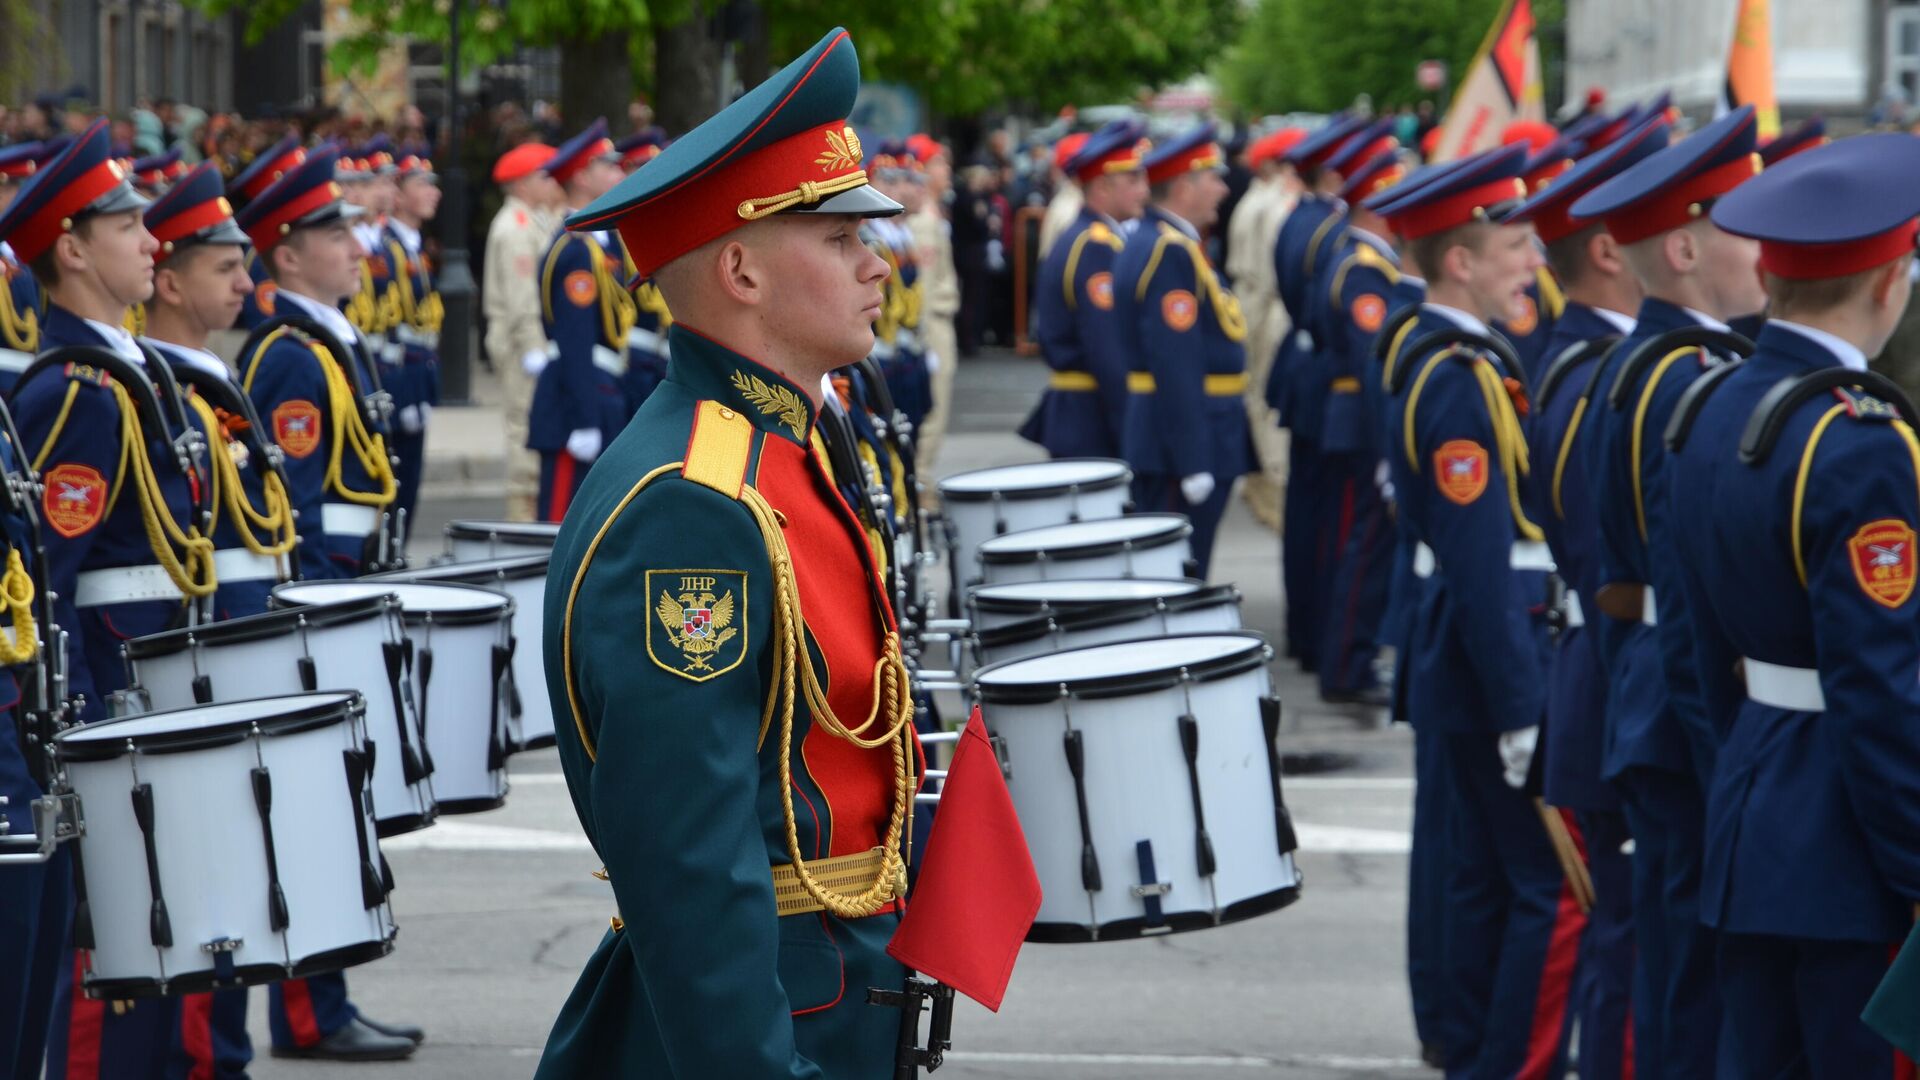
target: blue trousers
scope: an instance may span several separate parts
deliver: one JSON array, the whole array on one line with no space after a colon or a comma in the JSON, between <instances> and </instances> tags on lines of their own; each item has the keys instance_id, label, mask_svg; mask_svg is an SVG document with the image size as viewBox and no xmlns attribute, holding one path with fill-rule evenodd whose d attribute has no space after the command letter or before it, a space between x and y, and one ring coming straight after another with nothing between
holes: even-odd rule
<instances>
[{"instance_id":1,"label":"blue trousers","mask_svg":"<svg viewBox=\"0 0 1920 1080\"><path fill-rule=\"evenodd\" d=\"M1719 988L1725 1004L1726 1039L1732 1066L1721 1075L1744 1078L1796 1077L1811 1080L1863 1080L1914 1076L1911 1064L1861 1021L1860 1014L1884 975L1898 942L1864 943L1722 933L1717 938Z\"/></svg>"},{"instance_id":2,"label":"blue trousers","mask_svg":"<svg viewBox=\"0 0 1920 1080\"><path fill-rule=\"evenodd\" d=\"M1317 599L1318 569L1315 559L1317 525L1313 515L1318 502L1319 460L1316 446L1294 433L1290 442L1287 484L1283 502L1282 543L1282 582L1286 603L1287 654L1298 661L1303 670L1315 671L1318 661L1319 636L1316 618L1320 607Z\"/></svg>"},{"instance_id":3,"label":"blue trousers","mask_svg":"<svg viewBox=\"0 0 1920 1080\"><path fill-rule=\"evenodd\" d=\"M172 1080L173 1054L180 1015L179 997L142 998L128 1003L86 999L83 993L79 954L68 951L55 992L47 1049L46 1080Z\"/></svg>"},{"instance_id":4,"label":"blue trousers","mask_svg":"<svg viewBox=\"0 0 1920 1080\"><path fill-rule=\"evenodd\" d=\"M1457 1010L1459 996L1448 991L1444 924L1446 905L1449 781L1442 771L1444 763L1439 736L1425 729L1414 729L1415 785L1407 919L1407 970L1416 1030L1422 1044L1444 1048L1470 1042L1472 1023Z\"/></svg>"},{"instance_id":5,"label":"blue trousers","mask_svg":"<svg viewBox=\"0 0 1920 1080\"><path fill-rule=\"evenodd\" d=\"M1704 840L1704 799L1693 774L1636 767L1620 776L1626 815L1633 838L1634 913L1639 962L1633 994L1635 1080L1711 1078L1727 1063L1721 1037L1721 1006L1714 973L1713 931L1699 921L1699 893Z\"/></svg>"},{"instance_id":6,"label":"blue trousers","mask_svg":"<svg viewBox=\"0 0 1920 1080\"><path fill-rule=\"evenodd\" d=\"M1571 1013L1569 1002L1585 918L1578 910L1532 798L1505 784L1494 734L1445 734L1439 742L1452 797L1446 897L1447 981L1471 1027L1468 1042L1446 1045L1448 1077L1460 1080L1543 1080L1563 1077Z\"/></svg>"},{"instance_id":7,"label":"blue trousers","mask_svg":"<svg viewBox=\"0 0 1920 1080\"><path fill-rule=\"evenodd\" d=\"M0 1067L10 1077L38 1076L46 1050L48 1027L61 972L68 955L66 947L70 909L72 864L64 846L45 864L0 870L6 885L6 903L0 903ZM23 787L19 793L26 798L37 797L37 790L29 794Z\"/></svg>"},{"instance_id":8,"label":"blue trousers","mask_svg":"<svg viewBox=\"0 0 1920 1080\"><path fill-rule=\"evenodd\" d=\"M1635 962L1633 910L1633 871L1631 857L1620 850L1629 835L1625 817L1617 812L1591 811L1577 813L1594 890L1594 904L1581 940L1579 965L1575 988L1575 1012L1579 1019L1579 1069L1582 1080L1618 1080L1629 1075L1627 1056Z\"/></svg>"},{"instance_id":9,"label":"blue trousers","mask_svg":"<svg viewBox=\"0 0 1920 1080\"><path fill-rule=\"evenodd\" d=\"M1322 459L1326 469L1320 512L1324 551L1329 557L1317 579L1327 583L1321 595L1320 643L1316 650L1321 694L1342 694L1373 689L1378 683L1374 667L1381 646L1380 632L1391 582L1394 535L1373 477L1374 463L1370 455L1343 454Z\"/></svg>"},{"instance_id":10,"label":"blue trousers","mask_svg":"<svg viewBox=\"0 0 1920 1080\"><path fill-rule=\"evenodd\" d=\"M1187 502L1180 489L1179 478L1157 474L1147 474L1136 479L1134 488L1136 505L1143 511L1185 514L1192 524L1191 547L1196 567L1195 576L1203 580L1207 578L1212 550L1220 522L1224 516L1236 477L1230 476L1216 476L1216 487L1206 500L1196 505Z\"/></svg>"},{"instance_id":11,"label":"blue trousers","mask_svg":"<svg viewBox=\"0 0 1920 1080\"><path fill-rule=\"evenodd\" d=\"M330 973L273 984L269 989L269 1025L273 1045L286 1048L311 1046L344 1027L359 1014L348 998L344 974Z\"/></svg>"},{"instance_id":12,"label":"blue trousers","mask_svg":"<svg viewBox=\"0 0 1920 1080\"><path fill-rule=\"evenodd\" d=\"M540 451L540 473L536 509L542 521L560 522L591 467L591 463L582 462L563 450L558 452Z\"/></svg>"}]
</instances>

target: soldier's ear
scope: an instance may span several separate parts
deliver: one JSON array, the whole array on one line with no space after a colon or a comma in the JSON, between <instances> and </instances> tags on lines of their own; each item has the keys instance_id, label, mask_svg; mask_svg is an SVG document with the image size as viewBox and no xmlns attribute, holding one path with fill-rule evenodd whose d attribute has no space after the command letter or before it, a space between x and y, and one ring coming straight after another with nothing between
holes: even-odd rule
<instances>
[{"instance_id":1,"label":"soldier's ear","mask_svg":"<svg viewBox=\"0 0 1920 1080\"><path fill-rule=\"evenodd\" d=\"M736 238L721 245L712 268L720 287L730 299L743 304L758 304L764 297L764 269L751 246Z\"/></svg>"}]
</instances>

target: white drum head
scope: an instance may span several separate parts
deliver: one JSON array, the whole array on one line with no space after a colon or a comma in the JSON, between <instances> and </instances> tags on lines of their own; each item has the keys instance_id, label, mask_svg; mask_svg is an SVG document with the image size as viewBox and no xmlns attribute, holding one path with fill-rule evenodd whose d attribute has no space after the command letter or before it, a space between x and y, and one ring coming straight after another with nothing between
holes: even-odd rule
<instances>
[{"instance_id":1,"label":"white drum head","mask_svg":"<svg viewBox=\"0 0 1920 1080\"><path fill-rule=\"evenodd\" d=\"M1183 670L1197 680L1234 672L1265 663L1265 639L1252 631L1220 634L1184 635L1087 647L988 666L975 675L983 700L1036 700L1058 696L1059 688L1076 689L1097 687L1125 693L1136 683L1143 689L1165 685L1168 679L1177 681Z\"/></svg>"},{"instance_id":2,"label":"white drum head","mask_svg":"<svg viewBox=\"0 0 1920 1080\"><path fill-rule=\"evenodd\" d=\"M976 603L1014 610L1041 610L1051 607L1073 607L1112 602L1167 599L1190 595L1206 587L1206 583L1193 579L1086 579L1014 583L976 587L971 594Z\"/></svg>"},{"instance_id":3,"label":"white drum head","mask_svg":"<svg viewBox=\"0 0 1920 1080\"><path fill-rule=\"evenodd\" d=\"M938 487L944 497L961 501L989 499L997 495L1003 498L1041 497L1077 489L1099 488L1125 482L1130 474L1125 463L1117 460L1088 458L1058 460L1000 467L957 474L940 481Z\"/></svg>"},{"instance_id":4,"label":"white drum head","mask_svg":"<svg viewBox=\"0 0 1920 1080\"><path fill-rule=\"evenodd\" d=\"M78 747L199 732L209 733L232 729L244 729L256 723L289 720L297 716L310 716L334 713L359 696L356 692L324 691L192 707L89 724L68 729L55 737L56 744Z\"/></svg>"},{"instance_id":5,"label":"white drum head","mask_svg":"<svg viewBox=\"0 0 1920 1080\"><path fill-rule=\"evenodd\" d=\"M502 594L470 585L443 583L329 581L289 583L275 587L272 594L275 601L289 605L321 604L362 598L373 595L395 595L400 601L404 612L409 615L431 614L436 616L481 615L503 611L510 603L510 599Z\"/></svg>"}]
</instances>

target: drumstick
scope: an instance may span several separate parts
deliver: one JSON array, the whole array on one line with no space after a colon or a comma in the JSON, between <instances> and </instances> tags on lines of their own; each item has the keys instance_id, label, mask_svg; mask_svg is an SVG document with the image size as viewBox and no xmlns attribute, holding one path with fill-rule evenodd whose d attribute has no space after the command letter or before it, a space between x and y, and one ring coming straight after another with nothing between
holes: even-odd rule
<instances>
[{"instance_id":1,"label":"drumstick","mask_svg":"<svg viewBox=\"0 0 1920 1080\"><path fill-rule=\"evenodd\" d=\"M1545 827L1551 844L1583 916L1591 911L1594 901L1593 884L1588 870L1581 857L1577 846L1557 810L1547 806L1542 799L1536 797L1533 801Z\"/></svg>"}]
</instances>

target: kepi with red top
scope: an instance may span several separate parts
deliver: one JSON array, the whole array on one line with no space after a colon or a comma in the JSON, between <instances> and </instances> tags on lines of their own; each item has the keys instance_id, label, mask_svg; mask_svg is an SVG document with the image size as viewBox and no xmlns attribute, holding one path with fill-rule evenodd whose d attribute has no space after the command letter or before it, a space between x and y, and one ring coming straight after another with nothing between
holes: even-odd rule
<instances>
[{"instance_id":1,"label":"kepi with red top","mask_svg":"<svg viewBox=\"0 0 1920 1080\"><path fill-rule=\"evenodd\" d=\"M556 149L543 168L555 181L563 184L594 160L618 160L619 156L608 134L608 125L603 117L590 123L587 128L564 143Z\"/></svg>"},{"instance_id":2,"label":"kepi with red top","mask_svg":"<svg viewBox=\"0 0 1920 1080\"><path fill-rule=\"evenodd\" d=\"M1397 233L1408 239L1416 239L1479 221L1495 220L1523 199L1527 191L1520 172L1528 155L1525 145L1515 144L1490 150L1464 160L1428 181L1410 185L1397 197L1372 208L1391 221Z\"/></svg>"},{"instance_id":3,"label":"kepi with red top","mask_svg":"<svg viewBox=\"0 0 1920 1080\"><path fill-rule=\"evenodd\" d=\"M1558 175L1543 181L1526 201L1513 208L1502 220L1511 223L1530 221L1535 225L1536 233L1543 243L1550 243L1581 232L1595 224L1591 219L1572 219L1567 210L1582 196L1668 145L1669 129L1663 121L1655 121L1593 153Z\"/></svg>"},{"instance_id":4,"label":"kepi with red top","mask_svg":"<svg viewBox=\"0 0 1920 1080\"><path fill-rule=\"evenodd\" d=\"M1064 162L1063 169L1077 181L1084 184L1100 175L1140 170L1151 145L1147 139L1145 125L1135 120L1114 120L1084 138L1081 144Z\"/></svg>"},{"instance_id":5,"label":"kepi with red top","mask_svg":"<svg viewBox=\"0 0 1920 1080\"><path fill-rule=\"evenodd\" d=\"M298 137L290 135L255 157L249 165L234 177L229 187L230 192L246 202L256 198L270 186L305 160L307 152Z\"/></svg>"}]
</instances>

